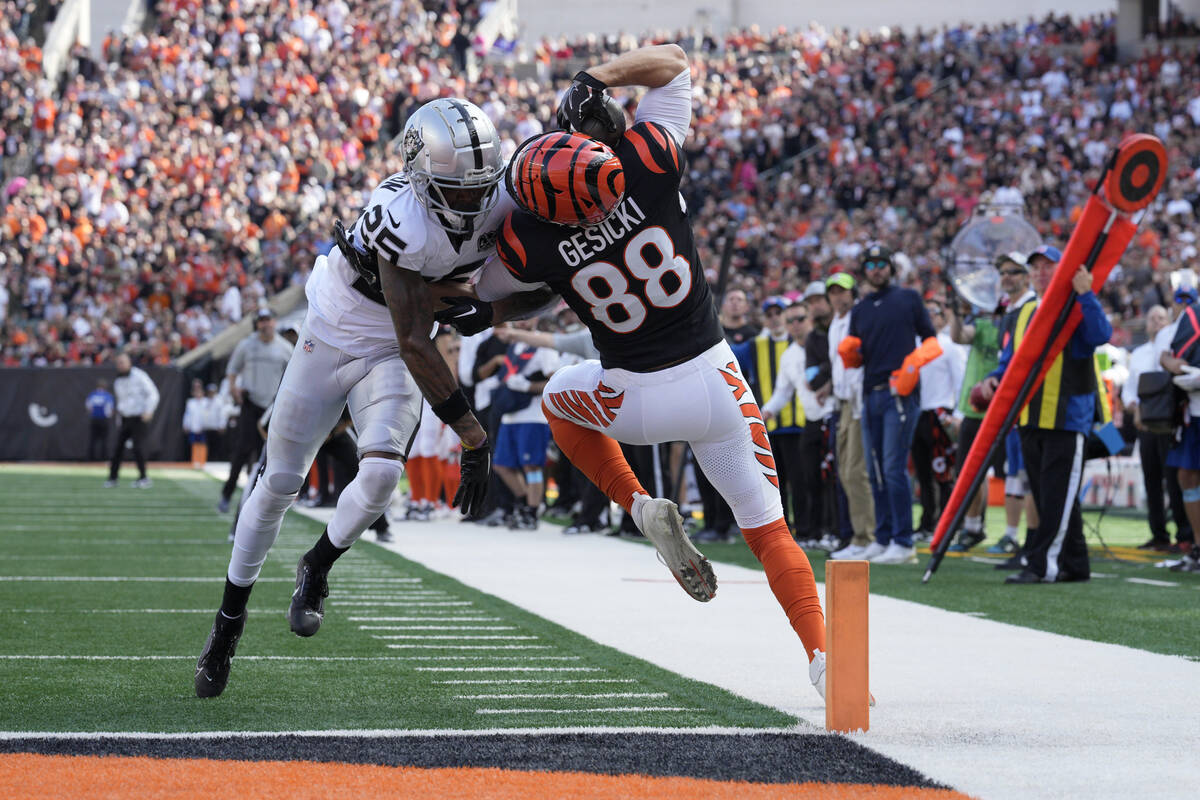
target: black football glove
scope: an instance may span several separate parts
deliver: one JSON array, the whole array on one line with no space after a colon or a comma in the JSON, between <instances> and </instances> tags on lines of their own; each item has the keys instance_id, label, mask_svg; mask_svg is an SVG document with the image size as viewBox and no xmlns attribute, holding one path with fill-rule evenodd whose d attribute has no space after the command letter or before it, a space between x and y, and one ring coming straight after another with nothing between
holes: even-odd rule
<instances>
[{"instance_id":1,"label":"black football glove","mask_svg":"<svg viewBox=\"0 0 1200 800\"><path fill-rule=\"evenodd\" d=\"M469 336L482 332L493 325L493 309L491 303L465 296L442 297L443 303L448 304L448 308L435 311L434 317L437 322L452 325L462 336Z\"/></svg>"},{"instance_id":2,"label":"black football glove","mask_svg":"<svg viewBox=\"0 0 1200 800\"><path fill-rule=\"evenodd\" d=\"M379 277L377 256L373 253L367 253L360 251L351 244L345 228L340 220L336 220L333 226L333 235L335 244L353 270L361 276L365 278L372 288L378 289Z\"/></svg>"},{"instance_id":3,"label":"black football glove","mask_svg":"<svg viewBox=\"0 0 1200 800\"><path fill-rule=\"evenodd\" d=\"M564 94L557 110L556 119L558 126L564 131L577 131L612 145L624 131L624 114L606 91L607 85L581 70L574 78L572 84Z\"/></svg>"},{"instance_id":4,"label":"black football glove","mask_svg":"<svg viewBox=\"0 0 1200 800\"><path fill-rule=\"evenodd\" d=\"M491 466L490 444L486 440L479 447L468 449L464 444L461 456L460 471L460 485L451 506L460 508L463 514L469 517L477 516L482 512L487 491Z\"/></svg>"}]
</instances>

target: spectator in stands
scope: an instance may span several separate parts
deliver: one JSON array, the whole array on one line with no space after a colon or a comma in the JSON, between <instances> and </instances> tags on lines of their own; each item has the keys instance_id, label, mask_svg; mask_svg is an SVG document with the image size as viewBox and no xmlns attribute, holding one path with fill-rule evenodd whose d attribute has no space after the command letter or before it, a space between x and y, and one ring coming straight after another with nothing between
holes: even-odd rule
<instances>
[{"instance_id":1,"label":"spectator in stands","mask_svg":"<svg viewBox=\"0 0 1200 800\"><path fill-rule=\"evenodd\" d=\"M146 426L152 419L160 398L157 388L145 371L133 366L129 354L121 353L116 356L115 364L118 375L113 384L116 401L116 410L119 417L118 433L109 467L109 476L104 485L107 489L117 486L119 470L127 441L133 452L139 474L133 485L137 488L150 488L151 482L147 475L143 445Z\"/></svg>"},{"instance_id":2,"label":"spectator in stands","mask_svg":"<svg viewBox=\"0 0 1200 800\"><path fill-rule=\"evenodd\" d=\"M726 339L731 346L741 344L757 335L760 329L749 320L748 313L749 309L746 293L739 289L732 289L726 293L721 305L720 321L724 329Z\"/></svg>"},{"instance_id":3,"label":"spectator in stands","mask_svg":"<svg viewBox=\"0 0 1200 800\"><path fill-rule=\"evenodd\" d=\"M115 408L115 401L108 389L108 382L102 379L97 381L97 387L86 397L85 404L89 417L88 461L103 461L108 450L108 440Z\"/></svg>"}]
</instances>

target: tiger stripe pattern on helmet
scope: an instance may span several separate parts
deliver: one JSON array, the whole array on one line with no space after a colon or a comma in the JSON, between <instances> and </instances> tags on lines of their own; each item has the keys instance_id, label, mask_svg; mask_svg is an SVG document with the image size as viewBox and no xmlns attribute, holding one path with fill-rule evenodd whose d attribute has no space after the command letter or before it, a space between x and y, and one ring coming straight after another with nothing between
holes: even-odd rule
<instances>
[{"instance_id":1,"label":"tiger stripe pattern on helmet","mask_svg":"<svg viewBox=\"0 0 1200 800\"><path fill-rule=\"evenodd\" d=\"M625 195L625 176L620 160L608 146L599 141L579 134L560 131L537 136L522 145L512 160L507 174L510 192L520 207L541 220L567 226L597 225L612 213Z\"/></svg>"},{"instance_id":2,"label":"tiger stripe pattern on helmet","mask_svg":"<svg viewBox=\"0 0 1200 800\"><path fill-rule=\"evenodd\" d=\"M741 376L736 362L729 362L725 367L718 370L728 385L749 427L755 458L761 466L764 477L775 487L779 487L778 472L762 415L754 398Z\"/></svg>"}]
</instances>

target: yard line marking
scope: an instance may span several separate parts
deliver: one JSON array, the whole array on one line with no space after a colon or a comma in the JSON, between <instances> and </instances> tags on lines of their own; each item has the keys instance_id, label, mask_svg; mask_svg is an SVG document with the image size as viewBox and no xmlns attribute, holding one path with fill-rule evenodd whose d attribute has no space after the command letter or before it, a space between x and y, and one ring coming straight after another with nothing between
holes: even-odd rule
<instances>
[{"instance_id":1,"label":"yard line marking","mask_svg":"<svg viewBox=\"0 0 1200 800\"><path fill-rule=\"evenodd\" d=\"M351 616L346 619L350 621L363 622L421 622L429 621L486 622L501 621L500 617L487 617L447 616L430 614L423 616L406 616L402 617L392 616Z\"/></svg>"},{"instance_id":2,"label":"yard line marking","mask_svg":"<svg viewBox=\"0 0 1200 800\"><path fill-rule=\"evenodd\" d=\"M443 591L431 591L409 592L402 591L386 594L360 594L356 592L342 592L339 585L338 597L343 598L357 600L400 600L421 598L434 599L439 596L447 597L448 593ZM448 599L457 599L454 595Z\"/></svg>"},{"instance_id":3,"label":"yard line marking","mask_svg":"<svg viewBox=\"0 0 1200 800\"><path fill-rule=\"evenodd\" d=\"M660 712L676 713L685 712L700 712L706 710L701 708L679 707L651 707L619 706L617 707L562 709L530 708L498 709L482 708L474 710L476 714L486 715L507 714L529 714L533 713L556 714L629 713Z\"/></svg>"},{"instance_id":4,"label":"yard line marking","mask_svg":"<svg viewBox=\"0 0 1200 800\"><path fill-rule=\"evenodd\" d=\"M228 544L224 536L219 537L166 539L109 539L101 537L91 538L56 539L54 544L123 546L166 545L203 545ZM24 529L20 526L0 525L0 529L8 530L13 529ZM128 530L123 526L115 526L110 530ZM45 528L38 527L38 531Z\"/></svg>"},{"instance_id":5,"label":"yard line marking","mask_svg":"<svg viewBox=\"0 0 1200 800\"><path fill-rule=\"evenodd\" d=\"M1176 587L1180 585L1178 582L1164 581L1152 579L1132 577L1126 577L1126 582L1153 586L1168 587Z\"/></svg>"},{"instance_id":6,"label":"yard line marking","mask_svg":"<svg viewBox=\"0 0 1200 800\"><path fill-rule=\"evenodd\" d=\"M372 607L435 607L458 606L469 606L474 605L473 601L446 601L426 602L422 601L408 602L376 601L354 601L344 602L335 599L330 601L334 605ZM279 579L294 583L294 579Z\"/></svg>"},{"instance_id":7,"label":"yard line marking","mask_svg":"<svg viewBox=\"0 0 1200 800\"><path fill-rule=\"evenodd\" d=\"M485 667L417 667L415 671L440 672L484 672L507 671L531 672L538 671L571 672L595 672L604 671L604 668L596 667L532 667L489 666Z\"/></svg>"},{"instance_id":8,"label":"yard line marking","mask_svg":"<svg viewBox=\"0 0 1200 800\"><path fill-rule=\"evenodd\" d=\"M109 613L116 614L143 613L160 614L180 613L185 614L214 614L214 609L90 609L43 609L19 609L12 612L25 614L38 613L72 613L95 614Z\"/></svg>"},{"instance_id":9,"label":"yard line marking","mask_svg":"<svg viewBox=\"0 0 1200 800\"><path fill-rule=\"evenodd\" d=\"M389 644L385 646L390 649L443 649L466 650L521 650L544 649L553 649L552 645L436 645L414 644Z\"/></svg>"},{"instance_id":10,"label":"yard line marking","mask_svg":"<svg viewBox=\"0 0 1200 800\"><path fill-rule=\"evenodd\" d=\"M647 733L673 735L753 736L768 733L813 733L813 728L802 724L788 727L766 728L753 728L710 726L685 727L677 726L570 726L535 728L421 729L332 730L278 731L267 730L255 731L208 731L167 733L155 732L119 732L0 731L0 740L21 740L36 739L59 740L169 740L247 738L278 736L314 738L326 738L334 736L360 738L423 738L453 736L490 737L495 736L549 736L567 734L600 735Z\"/></svg>"},{"instance_id":11,"label":"yard line marking","mask_svg":"<svg viewBox=\"0 0 1200 800\"><path fill-rule=\"evenodd\" d=\"M504 640L523 641L536 640L541 638L535 635L457 635L449 634L445 635L437 634L424 635L420 634L388 634L384 635L372 635L371 638L383 640L449 640L453 641L466 640Z\"/></svg>"},{"instance_id":12,"label":"yard line marking","mask_svg":"<svg viewBox=\"0 0 1200 800\"><path fill-rule=\"evenodd\" d=\"M434 681L430 682L439 685L514 684L564 684L587 683L637 683L638 679L603 678L512 678L510 679L461 679Z\"/></svg>"},{"instance_id":13,"label":"yard line marking","mask_svg":"<svg viewBox=\"0 0 1200 800\"><path fill-rule=\"evenodd\" d=\"M517 626L459 625L413 625L391 626L358 625L359 630L401 631L424 630L444 630L504 631L516 630Z\"/></svg>"},{"instance_id":14,"label":"yard line marking","mask_svg":"<svg viewBox=\"0 0 1200 800\"><path fill-rule=\"evenodd\" d=\"M548 698L561 699L620 698L654 698L658 699L668 697L668 692L605 692L603 693L591 693L569 694L543 693L486 694L453 695L454 699L544 699Z\"/></svg>"},{"instance_id":15,"label":"yard line marking","mask_svg":"<svg viewBox=\"0 0 1200 800\"><path fill-rule=\"evenodd\" d=\"M55 582L180 582L195 583L204 582L208 583L217 582L223 583L226 579L224 575L216 577L174 577L120 576L22 576L0 575L0 581ZM294 578L286 577L259 577L256 582L294 583Z\"/></svg>"}]
</instances>

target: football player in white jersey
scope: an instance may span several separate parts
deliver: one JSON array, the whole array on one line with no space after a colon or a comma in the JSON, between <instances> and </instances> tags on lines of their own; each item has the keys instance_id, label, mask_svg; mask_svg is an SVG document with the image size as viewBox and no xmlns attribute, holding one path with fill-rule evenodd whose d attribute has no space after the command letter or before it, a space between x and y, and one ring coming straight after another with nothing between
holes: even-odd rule
<instances>
[{"instance_id":1,"label":"football player in white jersey","mask_svg":"<svg viewBox=\"0 0 1200 800\"><path fill-rule=\"evenodd\" d=\"M337 245L327 257L319 256L305 289L309 307L297 346L279 387L266 446L266 463L238 521L221 607L197 665L194 688L199 697L217 697L226 685L235 648L244 627L248 597L281 526L282 517L304 483L317 449L348 404L358 435L359 473L342 493L333 516L317 543L301 558L287 619L298 636L315 635L321 623L329 568L384 511L400 476L420 418L422 396L462 440L461 485L454 502L469 514L479 510L490 471L490 446L458 383L432 341L437 281L465 279L494 254L497 228L514 206L501 184L504 166L496 128L477 106L459 99L438 99L419 108L407 122L400 143L405 167L379 185L348 234L339 223L334 227ZM551 299L548 290L518 299L500 314L510 315L525 303L531 311Z\"/></svg>"}]
</instances>

